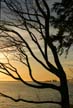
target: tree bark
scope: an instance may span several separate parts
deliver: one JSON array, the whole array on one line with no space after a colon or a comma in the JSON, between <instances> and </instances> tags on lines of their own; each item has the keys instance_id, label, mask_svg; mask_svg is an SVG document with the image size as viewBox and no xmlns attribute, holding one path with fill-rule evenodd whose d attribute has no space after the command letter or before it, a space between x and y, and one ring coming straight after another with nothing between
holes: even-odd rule
<instances>
[{"instance_id":1,"label":"tree bark","mask_svg":"<svg viewBox=\"0 0 73 108\"><path fill-rule=\"evenodd\" d=\"M68 90L67 79L65 73L64 73L60 81L61 81L61 100L62 108L70 108L69 99L69 94Z\"/></svg>"}]
</instances>

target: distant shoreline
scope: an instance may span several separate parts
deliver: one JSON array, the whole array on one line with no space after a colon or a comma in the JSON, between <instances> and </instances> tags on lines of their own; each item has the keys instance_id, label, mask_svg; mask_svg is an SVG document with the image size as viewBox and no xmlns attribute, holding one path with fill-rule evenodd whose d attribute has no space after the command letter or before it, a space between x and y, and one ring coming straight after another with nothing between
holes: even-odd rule
<instances>
[{"instance_id":1,"label":"distant shoreline","mask_svg":"<svg viewBox=\"0 0 73 108\"><path fill-rule=\"evenodd\" d=\"M10 81L6 80L0 80L0 82L20 82L22 81L12 80L8 80ZM38 81L41 82L59 82L59 80L47 80L45 81ZM68 79L67 81L69 82L73 82L73 77L72 79ZM34 82L32 81L25 81L28 82Z\"/></svg>"}]
</instances>

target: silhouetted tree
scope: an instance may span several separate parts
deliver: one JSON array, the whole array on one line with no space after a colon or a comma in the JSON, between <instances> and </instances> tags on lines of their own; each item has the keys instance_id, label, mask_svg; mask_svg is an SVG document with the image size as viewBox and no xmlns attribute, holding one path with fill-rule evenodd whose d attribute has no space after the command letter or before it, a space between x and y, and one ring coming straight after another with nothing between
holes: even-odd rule
<instances>
[{"instance_id":1,"label":"silhouetted tree","mask_svg":"<svg viewBox=\"0 0 73 108\"><path fill-rule=\"evenodd\" d=\"M58 29L58 31L56 35L54 35L54 38L57 40L59 40L60 44L58 47L58 51L62 52L60 53L62 54L65 50L66 54L68 54L68 50L69 50L73 43L73 22L72 24L73 20L73 11L72 13L73 5L73 1L72 0L68 1L70 0L62 0L62 2L57 2L53 4L52 11L56 13L56 15L55 16L51 16L51 24L52 24L54 28Z\"/></svg>"},{"instance_id":2,"label":"silhouetted tree","mask_svg":"<svg viewBox=\"0 0 73 108\"><path fill-rule=\"evenodd\" d=\"M63 52L66 47L66 51L68 51L68 50L72 44L73 37L72 32L72 26L70 26L72 19L72 15L71 17L72 12L71 10L70 12L71 7L67 6L67 2L55 3L54 4L52 10L56 12L52 13L54 14L54 17L51 13L51 9L50 4L48 0L20 0L3 0L2 4L3 6L1 11L3 15L1 16L0 25L0 30L1 30L0 34L0 38L2 38L4 42L2 46L1 44L0 47L2 49L8 48L15 49L19 55L20 62L21 62L28 67L30 76L31 78L37 85L28 83L24 80L21 77L14 66L12 66L7 57L8 63L9 64L0 63L0 67L2 70L1 72L12 77L13 78L20 81L29 86L37 88L51 88L59 91L61 95L61 102L46 101L45 103L48 102L60 104L62 105L62 108L69 108L69 95L68 91L67 80L65 72L59 60L58 52L64 53ZM27 49L29 51L31 56L49 72L50 70L50 72L58 77L60 81L60 86L55 85L53 84L43 83L38 81L33 77L32 72L31 65L30 67L29 57L27 53ZM31 40L36 47L39 51L44 60L44 62L35 54L33 49L32 49L30 44L27 39L25 39L29 36ZM50 48L56 66L55 66L50 62L48 57L49 53L48 49ZM52 34L51 32L50 34L50 29L51 27L56 28L58 29L57 33ZM1 93L1 95L12 99L12 100L17 101L24 100L22 99L17 99L19 100L13 99L13 98ZM25 35L26 34L19 33L18 29L26 32L27 33L27 37L25 38ZM39 103L44 103L43 101L41 102L28 101L26 102ZM41 42L39 41L43 41L43 43L44 47L42 49ZM16 73L17 77L14 76L12 72L13 71ZM73 3L69 4L72 5L72 4ZM58 43L58 44L55 43L59 42ZM66 0L68 1L70 0Z\"/></svg>"},{"instance_id":3,"label":"silhouetted tree","mask_svg":"<svg viewBox=\"0 0 73 108\"><path fill-rule=\"evenodd\" d=\"M53 8L52 6L52 11L56 12L56 15L55 16L51 16L51 22L52 26L56 29L58 29L58 31L56 35L53 35L53 38L57 41L59 41L59 46L57 46L58 50L58 51L61 55L63 52L66 52L66 56L67 55L69 50L73 44L73 22L72 24L73 20L73 10L72 12L73 8L73 1L72 0L68 1L70 0L61 0L63 1L54 3ZM64 94L63 96L62 94L62 98L65 98ZM62 93L65 93L63 91L62 89ZM62 104L65 104L63 102L62 102ZM61 105L63 106L65 105L63 105Z\"/></svg>"}]
</instances>

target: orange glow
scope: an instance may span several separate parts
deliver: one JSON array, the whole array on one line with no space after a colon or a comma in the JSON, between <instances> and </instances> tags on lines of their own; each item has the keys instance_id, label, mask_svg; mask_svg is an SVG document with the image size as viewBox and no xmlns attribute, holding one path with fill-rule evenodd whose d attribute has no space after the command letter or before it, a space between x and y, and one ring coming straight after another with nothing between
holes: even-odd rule
<instances>
[{"instance_id":1,"label":"orange glow","mask_svg":"<svg viewBox=\"0 0 73 108\"><path fill-rule=\"evenodd\" d=\"M30 63L32 71L32 74L35 79L39 81L44 81L55 80L59 80L56 76L49 72L45 69L39 64L35 62L31 57L30 59ZM21 77L26 81L27 79L27 81L31 81L30 74L29 76L29 71L28 67L27 67L23 64L17 61L10 61L12 65L16 68ZM11 81L16 81L14 79L9 76L3 75L5 74L0 73L0 81L8 81L6 80ZM71 71L68 66L64 66L64 68L66 72L68 78L71 78ZM1 52L0 54L0 62L4 62L5 60L4 54L3 56ZM17 75L13 73L12 73L15 77Z\"/></svg>"}]
</instances>

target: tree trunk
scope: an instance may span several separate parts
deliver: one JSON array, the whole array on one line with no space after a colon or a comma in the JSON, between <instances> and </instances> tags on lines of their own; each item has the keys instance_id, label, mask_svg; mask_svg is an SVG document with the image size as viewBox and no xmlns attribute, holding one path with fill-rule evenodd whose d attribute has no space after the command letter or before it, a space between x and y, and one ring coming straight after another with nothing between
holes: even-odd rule
<instances>
[{"instance_id":1,"label":"tree trunk","mask_svg":"<svg viewBox=\"0 0 73 108\"><path fill-rule=\"evenodd\" d=\"M69 101L69 95L68 88L67 81L65 73L64 73L60 81L61 81L61 103L62 101L61 105L62 103L62 108L70 108Z\"/></svg>"}]
</instances>

